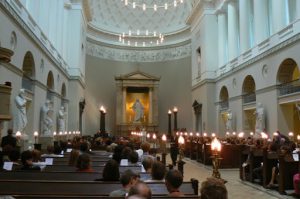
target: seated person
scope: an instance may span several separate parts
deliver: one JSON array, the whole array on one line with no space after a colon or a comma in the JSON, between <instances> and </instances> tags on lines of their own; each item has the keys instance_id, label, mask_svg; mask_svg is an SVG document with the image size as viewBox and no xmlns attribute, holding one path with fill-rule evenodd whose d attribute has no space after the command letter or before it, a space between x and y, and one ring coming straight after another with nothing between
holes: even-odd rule
<instances>
[{"instance_id":1,"label":"seated person","mask_svg":"<svg viewBox=\"0 0 300 199\"><path fill-rule=\"evenodd\" d=\"M3 158L3 154L1 150L0 152L0 171L5 171L3 168L4 163Z\"/></svg>"},{"instance_id":2,"label":"seated person","mask_svg":"<svg viewBox=\"0 0 300 199\"><path fill-rule=\"evenodd\" d=\"M166 175L165 180L165 184L167 189L169 193L168 197L169 196L174 197L181 197L185 195L181 192L180 192L179 188L181 185L183 181L183 177L181 172L177 170L169 170Z\"/></svg>"},{"instance_id":3,"label":"seated person","mask_svg":"<svg viewBox=\"0 0 300 199\"><path fill-rule=\"evenodd\" d=\"M166 172L166 168L164 164L158 161L154 161L153 166L152 164L151 175L151 179L149 180L144 181L146 182L160 182L164 181L165 174Z\"/></svg>"},{"instance_id":4,"label":"seated person","mask_svg":"<svg viewBox=\"0 0 300 199\"><path fill-rule=\"evenodd\" d=\"M55 146L55 147L52 145L48 145L47 148L47 152L46 154L42 154L41 157L63 157L63 155L61 155L61 148L59 146Z\"/></svg>"},{"instance_id":5,"label":"seated person","mask_svg":"<svg viewBox=\"0 0 300 199\"><path fill-rule=\"evenodd\" d=\"M70 152L69 160L68 161L68 165L70 166L74 166L74 168L77 164L77 161L80 154L80 152L78 150L74 149Z\"/></svg>"},{"instance_id":6,"label":"seated person","mask_svg":"<svg viewBox=\"0 0 300 199\"><path fill-rule=\"evenodd\" d=\"M139 158L138 153L135 151L133 151L129 154L128 159L129 165L140 165L138 162Z\"/></svg>"},{"instance_id":7,"label":"seated person","mask_svg":"<svg viewBox=\"0 0 300 199\"><path fill-rule=\"evenodd\" d=\"M110 197L125 197L127 194L130 188L135 185L138 181L139 179L138 175L134 173L134 172L130 170L126 170L121 176L120 179L121 185L122 183L122 188L114 191L109 194Z\"/></svg>"},{"instance_id":8,"label":"seated person","mask_svg":"<svg viewBox=\"0 0 300 199\"><path fill-rule=\"evenodd\" d=\"M77 164L77 171L82 172L94 172L94 171L91 167L91 160L89 155L87 154L82 154L78 157Z\"/></svg>"},{"instance_id":9,"label":"seated person","mask_svg":"<svg viewBox=\"0 0 300 199\"><path fill-rule=\"evenodd\" d=\"M133 185L130 189L128 193L128 198L132 198L130 197L133 196L139 196L136 198L141 198L150 199L152 198L152 194L151 190L146 183L142 182L140 182L136 183L134 186ZM133 198L135 197L132 197Z\"/></svg>"},{"instance_id":10,"label":"seated person","mask_svg":"<svg viewBox=\"0 0 300 199\"><path fill-rule=\"evenodd\" d=\"M27 151L22 152L21 156L21 160L22 164L21 170L40 170L42 169L38 166L34 166L33 163L33 156L31 151L27 150Z\"/></svg>"},{"instance_id":11,"label":"seated person","mask_svg":"<svg viewBox=\"0 0 300 199\"><path fill-rule=\"evenodd\" d=\"M19 160L20 158L20 151L16 149L13 149L8 156L10 161L13 162L13 168L19 168L21 165Z\"/></svg>"},{"instance_id":12,"label":"seated person","mask_svg":"<svg viewBox=\"0 0 300 199\"><path fill-rule=\"evenodd\" d=\"M153 162L153 158L149 157L145 157L142 162L142 164L145 170L145 172L151 174L152 167L154 160Z\"/></svg>"},{"instance_id":13,"label":"seated person","mask_svg":"<svg viewBox=\"0 0 300 199\"><path fill-rule=\"evenodd\" d=\"M200 199L227 199L228 197L228 193L223 181L219 179L211 177L212 178L207 178L207 180L203 182L201 186L200 193L201 194Z\"/></svg>"},{"instance_id":14,"label":"seated person","mask_svg":"<svg viewBox=\"0 0 300 199\"><path fill-rule=\"evenodd\" d=\"M118 162L116 162L116 161L112 159L110 160L106 163L104 168L103 171L102 175L103 175L101 179L96 179L96 181L119 181L120 177L119 166Z\"/></svg>"}]
</instances>

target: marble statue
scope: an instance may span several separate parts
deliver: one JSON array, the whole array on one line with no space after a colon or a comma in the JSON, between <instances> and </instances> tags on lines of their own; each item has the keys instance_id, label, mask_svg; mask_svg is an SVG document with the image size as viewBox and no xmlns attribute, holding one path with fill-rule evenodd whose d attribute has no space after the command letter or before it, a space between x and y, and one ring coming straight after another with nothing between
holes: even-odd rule
<instances>
[{"instance_id":1,"label":"marble statue","mask_svg":"<svg viewBox=\"0 0 300 199\"><path fill-rule=\"evenodd\" d=\"M45 126L45 121L47 117L47 114L50 109L50 102L51 104L50 100L47 99L45 103L41 108L40 117L40 128L41 128L40 130L43 135L44 132L46 127Z\"/></svg>"},{"instance_id":2,"label":"marble statue","mask_svg":"<svg viewBox=\"0 0 300 199\"><path fill-rule=\"evenodd\" d=\"M50 108L47 112L46 116L43 121L43 127L44 127L42 132L42 136L52 136L52 127L53 127L52 112L53 112Z\"/></svg>"},{"instance_id":3,"label":"marble statue","mask_svg":"<svg viewBox=\"0 0 300 199\"><path fill-rule=\"evenodd\" d=\"M24 132L24 130L27 124L26 106L27 100L25 98L25 89L20 89L19 93L15 98L15 103L17 108L16 113L15 123L16 127L16 131Z\"/></svg>"},{"instance_id":4,"label":"marble statue","mask_svg":"<svg viewBox=\"0 0 300 199\"><path fill-rule=\"evenodd\" d=\"M58 132L65 132L65 113L66 115L65 110L65 109L62 105L60 109L58 112Z\"/></svg>"},{"instance_id":5,"label":"marble statue","mask_svg":"<svg viewBox=\"0 0 300 199\"><path fill-rule=\"evenodd\" d=\"M227 132L228 131L232 130L232 120L233 118L232 111L229 109L227 113L226 128Z\"/></svg>"},{"instance_id":6,"label":"marble statue","mask_svg":"<svg viewBox=\"0 0 300 199\"><path fill-rule=\"evenodd\" d=\"M265 112L263 107L261 103L259 101L257 104L255 113L256 117L255 131L258 135L259 134L265 130Z\"/></svg>"},{"instance_id":7,"label":"marble statue","mask_svg":"<svg viewBox=\"0 0 300 199\"><path fill-rule=\"evenodd\" d=\"M134 122L140 122L144 115L144 108L142 104L141 104L139 99L136 99L136 100L132 107L131 107L135 113L134 120Z\"/></svg>"}]
</instances>

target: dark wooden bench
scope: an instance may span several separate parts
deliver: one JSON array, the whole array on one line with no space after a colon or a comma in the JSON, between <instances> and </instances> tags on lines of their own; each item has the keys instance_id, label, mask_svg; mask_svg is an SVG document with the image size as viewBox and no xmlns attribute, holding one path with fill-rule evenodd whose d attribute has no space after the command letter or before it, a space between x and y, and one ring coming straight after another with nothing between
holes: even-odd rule
<instances>
[{"instance_id":1,"label":"dark wooden bench","mask_svg":"<svg viewBox=\"0 0 300 199\"><path fill-rule=\"evenodd\" d=\"M71 172L69 171L74 171L78 170L74 167L73 167L66 165L57 165L53 164L55 165L47 165L44 170L45 171L49 172L52 171L60 171L58 172L66 171ZM141 172L141 166L120 166L119 169L121 173L128 169L132 170L133 171L138 173ZM102 172L104 168L104 165L100 166L92 166L95 172Z\"/></svg>"},{"instance_id":2,"label":"dark wooden bench","mask_svg":"<svg viewBox=\"0 0 300 199\"><path fill-rule=\"evenodd\" d=\"M91 199L100 199L98 198L105 199L124 199L124 197L118 197L100 196L83 196L85 195L79 196L72 196L54 195L50 196L40 195L13 195L14 198L27 199L59 199L80 199L84 198ZM192 195L188 195L183 197L178 197L181 198L196 199L200 199L200 196ZM163 196L157 196L155 195L151 197L157 199L170 199L175 197Z\"/></svg>"},{"instance_id":3,"label":"dark wooden bench","mask_svg":"<svg viewBox=\"0 0 300 199\"><path fill-rule=\"evenodd\" d=\"M6 172L0 172L0 180L44 180L65 181L93 181L96 179L102 178L102 173L94 172L49 172L29 171L10 171ZM151 178L149 173L139 173L141 180L147 179Z\"/></svg>"},{"instance_id":4,"label":"dark wooden bench","mask_svg":"<svg viewBox=\"0 0 300 199\"><path fill-rule=\"evenodd\" d=\"M42 195L49 196L53 195L76 196L106 196L113 191L121 188L121 184L118 182L82 181L42 181L20 180L0 180L0 195ZM190 182L185 182L181 185L180 190L182 192L186 195L198 195L198 180L193 180ZM167 195L168 192L165 186L164 182L150 182L147 183L151 190L153 195Z\"/></svg>"},{"instance_id":5,"label":"dark wooden bench","mask_svg":"<svg viewBox=\"0 0 300 199\"><path fill-rule=\"evenodd\" d=\"M271 180L272 172L272 168L277 166L278 162L278 157L277 152L270 152L265 148L263 151L263 186L266 187L270 181Z\"/></svg>"}]
</instances>

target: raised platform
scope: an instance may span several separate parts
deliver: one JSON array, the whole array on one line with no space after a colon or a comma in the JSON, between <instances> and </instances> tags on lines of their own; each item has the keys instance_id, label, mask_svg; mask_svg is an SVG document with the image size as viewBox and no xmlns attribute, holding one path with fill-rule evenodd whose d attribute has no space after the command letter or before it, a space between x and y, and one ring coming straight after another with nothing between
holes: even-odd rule
<instances>
[{"instance_id":1,"label":"raised platform","mask_svg":"<svg viewBox=\"0 0 300 199\"><path fill-rule=\"evenodd\" d=\"M116 132L117 135L128 136L133 131L146 131L147 133L150 132L150 133L157 132L158 130L158 125L152 125L140 123L133 123L129 124L117 125Z\"/></svg>"}]
</instances>

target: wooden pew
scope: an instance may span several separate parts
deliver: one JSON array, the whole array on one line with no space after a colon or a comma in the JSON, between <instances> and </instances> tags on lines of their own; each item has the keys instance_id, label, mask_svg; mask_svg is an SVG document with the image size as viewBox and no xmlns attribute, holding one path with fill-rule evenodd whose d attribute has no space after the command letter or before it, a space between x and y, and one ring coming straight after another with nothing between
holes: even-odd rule
<instances>
[{"instance_id":1,"label":"wooden pew","mask_svg":"<svg viewBox=\"0 0 300 199\"><path fill-rule=\"evenodd\" d=\"M266 148L263 151L263 186L266 188L271 179L272 173L272 168L277 166L278 162L278 157L277 152L268 152Z\"/></svg>"},{"instance_id":2,"label":"wooden pew","mask_svg":"<svg viewBox=\"0 0 300 199\"><path fill-rule=\"evenodd\" d=\"M72 172L76 171L77 168L66 165L49 165L45 167L44 171L51 172L51 171L68 172ZM120 165L119 170L121 173L128 169L132 170L133 171L138 173L141 172L141 166L121 166ZM92 166L95 172L102 172L104 168L104 164L103 166Z\"/></svg>"},{"instance_id":3,"label":"wooden pew","mask_svg":"<svg viewBox=\"0 0 300 199\"><path fill-rule=\"evenodd\" d=\"M254 182L253 169L257 168L261 166L261 162L263 162L263 151L262 149L252 148L250 149L249 164L249 173L250 179L249 177L250 182Z\"/></svg>"},{"instance_id":4,"label":"wooden pew","mask_svg":"<svg viewBox=\"0 0 300 199\"><path fill-rule=\"evenodd\" d=\"M202 154L203 164L208 165L212 165L211 154L212 156L211 151L211 145L206 143L205 143L203 144L202 145Z\"/></svg>"},{"instance_id":5,"label":"wooden pew","mask_svg":"<svg viewBox=\"0 0 300 199\"><path fill-rule=\"evenodd\" d=\"M250 173L248 172L247 174L246 169L246 168L243 167L243 163L250 163L246 161L249 161L248 158L250 154L250 146L248 145L242 145L242 147L240 153L240 158L239 171L240 179L242 180L246 180L250 181L249 179L249 175L246 175ZM245 168L245 177L243 171ZM249 166L248 164L247 166Z\"/></svg>"},{"instance_id":6,"label":"wooden pew","mask_svg":"<svg viewBox=\"0 0 300 199\"><path fill-rule=\"evenodd\" d=\"M76 196L106 196L113 191L121 188L121 184L118 182L98 182L76 181L33 181L25 180L27 181L13 180L0 180L0 195L42 195L49 196L53 195ZM186 195L198 195L198 181L185 182L181 185L180 190L182 192ZM147 183L151 190L153 195L167 195L168 192L165 186L164 182L150 182ZM195 190L195 184L197 184L196 188Z\"/></svg>"},{"instance_id":7,"label":"wooden pew","mask_svg":"<svg viewBox=\"0 0 300 199\"><path fill-rule=\"evenodd\" d=\"M73 196L55 195L50 196L40 195L13 195L14 198L27 199L64 199L80 199L84 198L91 199L98 199L101 197L101 199L124 199L124 197L117 197L101 196ZM155 199L174 199L174 197L164 196L157 196L155 195L151 197ZM200 196L192 195L188 195L180 198L195 199L200 199Z\"/></svg>"},{"instance_id":8,"label":"wooden pew","mask_svg":"<svg viewBox=\"0 0 300 199\"><path fill-rule=\"evenodd\" d=\"M102 177L102 173L96 172L49 172L29 171L12 171L10 172L0 172L0 180L44 180L65 181L93 181ZM149 173L139 173L141 180L147 179L151 178Z\"/></svg>"},{"instance_id":9,"label":"wooden pew","mask_svg":"<svg viewBox=\"0 0 300 199\"><path fill-rule=\"evenodd\" d=\"M279 156L279 185L278 190L280 194L286 194L286 190L290 190L293 189L293 176L300 171L299 168L299 161L292 161L287 158L287 156L283 156L281 153Z\"/></svg>"}]
</instances>

